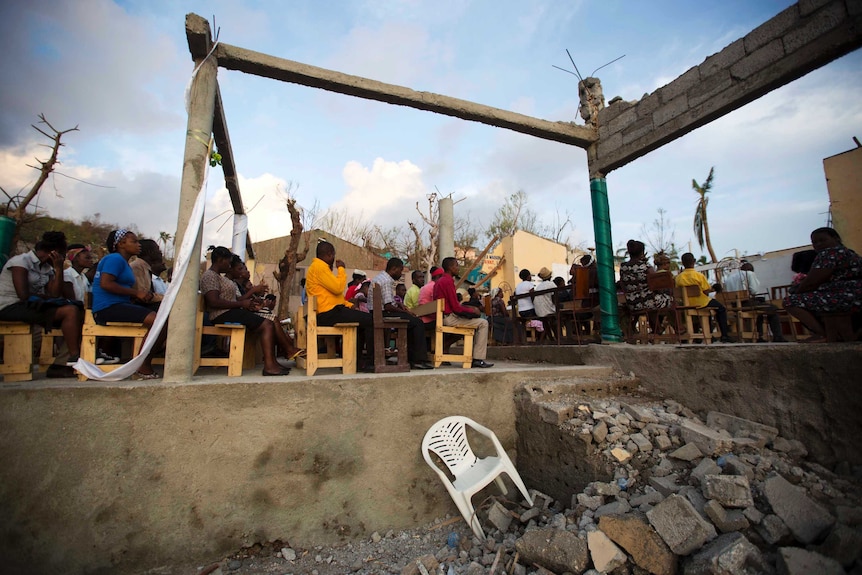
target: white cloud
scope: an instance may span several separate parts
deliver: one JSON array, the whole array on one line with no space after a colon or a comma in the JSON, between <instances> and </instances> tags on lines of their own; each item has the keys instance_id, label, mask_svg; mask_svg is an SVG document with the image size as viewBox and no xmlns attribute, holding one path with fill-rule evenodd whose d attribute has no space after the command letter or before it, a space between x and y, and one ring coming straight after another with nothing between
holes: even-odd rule
<instances>
[{"instance_id":1,"label":"white cloud","mask_svg":"<svg viewBox=\"0 0 862 575\"><path fill-rule=\"evenodd\" d=\"M376 158L370 168L363 166L360 162L350 161L344 166L343 177L347 190L342 199L334 203L332 207L338 210L347 210L353 213L361 212L365 220L387 227L405 225L407 220L415 215L415 205L417 201L424 201L427 189L422 177L422 170L409 160L393 161Z\"/></svg>"}]
</instances>

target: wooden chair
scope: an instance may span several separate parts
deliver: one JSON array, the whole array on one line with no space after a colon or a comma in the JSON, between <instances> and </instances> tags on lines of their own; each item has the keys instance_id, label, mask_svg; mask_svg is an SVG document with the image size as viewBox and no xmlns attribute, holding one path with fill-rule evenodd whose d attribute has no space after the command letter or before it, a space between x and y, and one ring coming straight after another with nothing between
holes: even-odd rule
<instances>
[{"instance_id":1,"label":"wooden chair","mask_svg":"<svg viewBox=\"0 0 862 575\"><path fill-rule=\"evenodd\" d=\"M306 374L310 376L315 374L318 369L335 367L341 369L344 375L355 374L357 370L356 348L357 340L358 322L340 323L330 326L318 326L317 321L317 304L316 297L310 296L304 308L300 308L296 321L296 345L306 350L306 355L296 359L298 367L306 370ZM319 338L324 338L327 352L319 354ZM337 338L341 338L342 353L340 358L336 354Z\"/></svg>"},{"instance_id":2,"label":"wooden chair","mask_svg":"<svg viewBox=\"0 0 862 575\"><path fill-rule=\"evenodd\" d=\"M473 339L476 328L456 326L445 326L443 323L444 299L438 299L412 309L417 316L435 315L434 321L426 324L426 336L431 342L431 350L428 355L428 361L433 363L434 367L438 367L445 361L453 363L461 363L463 368L468 369L472 367ZM444 352L447 348L443 342L448 337L463 337L463 354L449 354Z\"/></svg>"},{"instance_id":3,"label":"wooden chair","mask_svg":"<svg viewBox=\"0 0 862 575\"><path fill-rule=\"evenodd\" d=\"M700 290L699 286L686 286L675 288L675 296L677 307L685 321L686 332L679 335L680 340L690 344L696 341L702 341L706 344L710 344L712 340L710 322L712 313L709 307L698 308L690 303L690 297L696 297ZM694 330L696 321L702 331L698 333Z\"/></svg>"},{"instance_id":4,"label":"wooden chair","mask_svg":"<svg viewBox=\"0 0 862 575\"><path fill-rule=\"evenodd\" d=\"M0 334L3 338L3 361L0 367L0 372L5 382L31 381L33 377L32 370L33 357L32 326L24 323L0 321Z\"/></svg>"},{"instance_id":5,"label":"wooden chair","mask_svg":"<svg viewBox=\"0 0 862 575\"><path fill-rule=\"evenodd\" d=\"M374 335L374 373L383 373L406 372L411 370L408 361L408 354L407 333L409 321L405 319L389 317L383 315L382 297L379 289L374 289L372 297L372 312ZM387 362L387 351L390 338L391 330L396 330L396 344L397 364L391 364Z\"/></svg>"},{"instance_id":6,"label":"wooden chair","mask_svg":"<svg viewBox=\"0 0 862 575\"><path fill-rule=\"evenodd\" d=\"M746 291L742 290L740 291L733 291L716 293L716 299L727 308L728 318L728 323L735 333L740 342L750 341L752 343L756 343L758 338L757 327L757 319L758 313L755 308L749 305L744 305L743 302L749 299L751 295Z\"/></svg>"},{"instance_id":7,"label":"wooden chair","mask_svg":"<svg viewBox=\"0 0 862 575\"><path fill-rule=\"evenodd\" d=\"M795 317L789 314L784 307L784 303L783 299L772 299L771 304L778 308L778 315L782 330L782 336L791 341L797 341L800 334L809 332L800 321Z\"/></svg>"},{"instance_id":8,"label":"wooden chair","mask_svg":"<svg viewBox=\"0 0 862 575\"><path fill-rule=\"evenodd\" d=\"M143 324L121 322L104 325L96 324L91 309L85 309L84 323L82 333L80 357L86 361L95 364L97 352L96 337L129 338L133 340L133 355L136 355L142 344L148 330ZM97 366L102 372L106 373L118 368L123 364L110 365L105 364ZM87 377L79 372L78 377L79 381L87 381Z\"/></svg>"},{"instance_id":9,"label":"wooden chair","mask_svg":"<svg viewBox=\"0 0 862 575\"><path fill-rule=\"evenodd\" d=\"M651 310L630 311L631 322L635 324L636 331L632 331L628 342L633 343L649 343L653 344L666 342L673 343L680 343L680 327L681 323L680 310L675 296L668 307ZM673 276L668 271L660 271L648 275L647 282L648 288L655 292L672 292L676 289ZM668 319L667 324L662 323L664 318ZM625 302L624 295L622 301Z\"/></svg>"},{"instance_id":10,"label":"wooden chair","mask_svg":"<svg viewBox=\"0 0 862 575\"><path fill-rule=\"evenodd\" d=\"M792 286L792 283L787 285L775 286L771 288L771 300L780 300L789 295L789 290Z\"/></svg>"},{"instance_id":11,"label":"wooden chair","mask_svg":"<svg viewBox=\"0 0 862 575\"><path fill-rule=\"evenodd\" d=\"M204 316L205 302L203 296L199 296L196 314L193 371L195 374L200 367L228 367L228 377L238 377L242 375L243 367L254 368L255 348L252 338L247 338L247 331L244 325L235 324L204 325ZM221 336L229 338L228 357L201 357L202 337L205 335ZM244 366L244 360L247 356L252 359L252 366ZM276 329L282 329L278 325Z\"/></svg>"}]
</instances>

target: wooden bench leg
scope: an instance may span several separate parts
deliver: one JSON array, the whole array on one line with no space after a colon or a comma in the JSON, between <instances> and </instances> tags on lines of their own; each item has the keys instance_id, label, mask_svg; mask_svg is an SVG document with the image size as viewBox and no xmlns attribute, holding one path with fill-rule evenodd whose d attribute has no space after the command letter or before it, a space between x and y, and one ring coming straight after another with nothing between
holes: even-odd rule
<instances>
[{"instance_id":1,"label":"wooden bench leg","mask_svg":"<svg viewBox=\"0 0 862 575\"><path fill-rule=\"evenodd\" d=\"M20 333L7 333L3 335L4 343L3 365L0 367L0 371L3 375L4 381L9 382L31 381L33 378L32 371L33 349L32 337L29 325L20 327Z\"/></svg>"},{"instance_id":2,"label":"wooden bench leg","mask_svg":"<svg viewBox=\"0 0 862 575\"><path fill-rule=\"evenodd\" d=\"M345 329L343 333L342 342L342 373L346 375L349 374L355 374L357 370L356 348L357 344L357 329Z\"/></svg>"},{"instance_id":3,"label":"wooden bench leg","mask_svg":"<svg viewBox=\"0 0 862 575\"><path fill-rule=\"evenodd\" d=\"M242 376L244 359L247 352L246 339L246 330L236 330L230 337L229 359L228 370L228 377L238 377ZM255 352L255 347L251 346L250 352L253 357Z\"/></svg>"}]
</instances>

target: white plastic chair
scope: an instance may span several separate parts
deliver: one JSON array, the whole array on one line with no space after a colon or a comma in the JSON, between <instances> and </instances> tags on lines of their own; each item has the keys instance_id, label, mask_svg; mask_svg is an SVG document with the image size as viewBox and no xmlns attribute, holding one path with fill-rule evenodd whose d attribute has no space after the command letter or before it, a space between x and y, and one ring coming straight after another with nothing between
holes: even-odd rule
<instances>
[{"instance_id":1,"label":"white plastic chair","mask_svg":"<svg viewBox=\"0 0 862 575\"><path fill-rule=\"evenodd\" d=\"M484 540L485 536L474 510L471 499L473 495L481 490L494 480L505 495L507 490L500 477L501 473L507 473L531 506L532 500L519 474L494 433L487 428L466 417L460 416L450 416L436 422L425 435L422 444L422 452L426 461L438 475L464 518L479 539ZM473 452L467 440L466 426L470 427L491 440L496 451L496 455L479 459ZM429 452L433 452L443 461L455 479L451 481L448 476L432 459Z\"/></svg>"}]
</instances>

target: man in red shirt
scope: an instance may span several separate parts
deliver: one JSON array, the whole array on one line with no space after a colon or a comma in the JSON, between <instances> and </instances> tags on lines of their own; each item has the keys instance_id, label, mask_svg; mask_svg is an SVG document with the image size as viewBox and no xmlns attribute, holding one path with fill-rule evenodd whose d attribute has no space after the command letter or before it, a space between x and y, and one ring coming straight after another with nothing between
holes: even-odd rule
<instances>
[{"instance_id":1,"label":"man in red shirt","mask_svg":"<svg viewBox=\"0 0 862 575\"><path fill-rule=\"evenodd\" d=\"M447 326L476 327L473 340L473 353L472 368L488 368L494 365L485 361L487 349L488 331L488 321L481 318L476 308L464 306L458 302L453 278L457 273L459 266L457 260L452 257L446 257L441 264L444 274L437 279L434 288L434 299L444 299L444 312L443 323Z\"/></svg>"}]
</instances>

